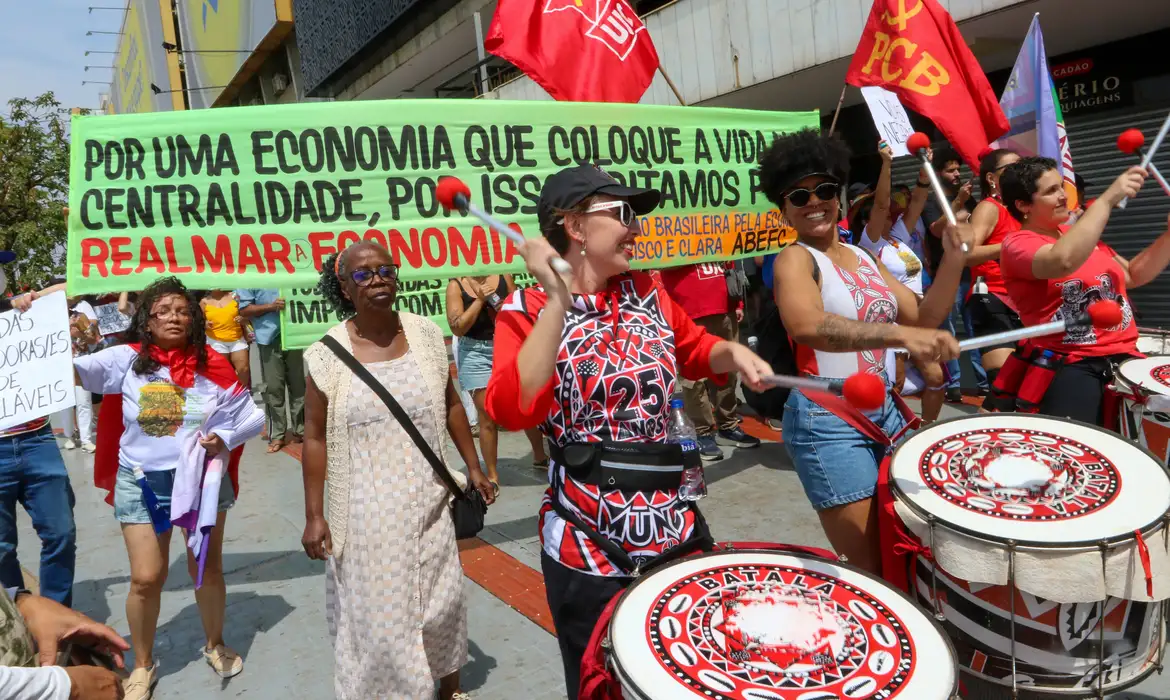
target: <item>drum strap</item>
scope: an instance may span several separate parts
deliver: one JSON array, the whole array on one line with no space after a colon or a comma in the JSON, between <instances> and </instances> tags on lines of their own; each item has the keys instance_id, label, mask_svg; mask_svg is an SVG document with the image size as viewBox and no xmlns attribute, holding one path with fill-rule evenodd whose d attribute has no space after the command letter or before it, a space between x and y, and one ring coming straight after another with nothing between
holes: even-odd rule
<instances>
[{"instance_id":1,"label":"drum strap","mask_svg":"<svg viewBox=\"0 0 1170 700\"><path fill-rule=\"evenodd\" d=\"M623 549L616 543L606 537L561 503L560 497L563 491L560 475L561 466L554 463L553 492L550 499L553 509L560 517L582 532L609 557L610 561L632 576L639 576L654 568L697 551L711 551L715 545L704 517L694 502L688 504L695 516L694 533L692 537L639 564Z\"/></svg>"},{"instance_id":2,"label":"drum strap","mask_svg":"<svg viewBox=\"0 0 1170 700\"><path fill-rule=\"evenodd\" d=\"M897 392L891 392L892 399L905 421L905 425L893 436L888 435L865 414L842 398L828 393L808 391L802 389L802 393L811 401L840 418L862 434L889 449L907 433L918 428L921 423L920 419Z\"/></svg>"}]
</instances>

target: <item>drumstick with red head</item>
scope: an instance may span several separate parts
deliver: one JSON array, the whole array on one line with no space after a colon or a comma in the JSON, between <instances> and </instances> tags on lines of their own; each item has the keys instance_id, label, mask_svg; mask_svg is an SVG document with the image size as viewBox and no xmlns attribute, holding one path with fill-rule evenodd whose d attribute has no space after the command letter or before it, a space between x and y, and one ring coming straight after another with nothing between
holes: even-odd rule
<instances>
[{"instance_id":1,"label":"drumstick with red head","mask_svg":"<svg viewBox=\"0 0 1170 700\"><path fill-rule=\"evenodd\" d=\"M472 203L470 188L457 177L440 177L436 187L436 198L441 206L447 211L455 210L464 215L471 215L480 220L491 229L508 238L518 245L524 245L525 237ZM571 268L563 258L557 257L551 260L552 269L561 274L571 274Z\"/></svg>"},{"instance_id":2,"label":"drumstick with red head","mask_svg":"<svg viewBox=\"0 0 1170 700\"><path fill-rule=\"evenodd\" d=\"M950 226L957 226L957 219L951 207L951 203L944 191L940 181L927 154L930 147L930 138L922 132L915 132L906 140L906 146L909 151L921 160L924 170L927 174L939 206L943 211ZM969 253L968 244L962 243L962 253Z\"/></svg>"},{"instance_id":3,"label":"drumstick with red head","mask_svg":"<svg viewBox=\"0 0 1170 700\"><path fill-rule=\"evenodd\" d=\"M1161 186L1166 194L1170 196L1170 186L1152 161L1153 153L1147 154L1142 150L1145 143L1144 133L1137 129L1128 129L1119 135L1117 142L1118 149L1127 154L1136 154L1142 157L1142 164ZM1126 202L1121 202L1118 206L1123 209Z\"/></svg>"},{"instance_id":4,"label":"drumstick with red head","mask_svg":"<svg viewBox=\"0 0 1170 700\"><path fill-rule=\"evenodd\" d=\"M847 378L826 380L786 375L770 375L762 378L763 383L778 387L784 387L813 392L827 393L840 396L856 408L865 411L876 410L884 404L887 393L886 385L878 375L858 373Z\"/></svg>"},{"instance_id":5,"label":"drumstick with red head","mask_svg":"<svg viewBox=\"0 0 1170 700\"><path fill-rule=\"evenodd\" d=\"M1072 328L1090 327L1103 329L1117 326L1123 322L1123 313L1119 303L1109 300L1100 300L1090 305L1084 314L1071 318L988 335L961 341L959 345L961 351L976 349L1013 343L1027 339L1063 333Z\"/></svg>"}]
</instances>

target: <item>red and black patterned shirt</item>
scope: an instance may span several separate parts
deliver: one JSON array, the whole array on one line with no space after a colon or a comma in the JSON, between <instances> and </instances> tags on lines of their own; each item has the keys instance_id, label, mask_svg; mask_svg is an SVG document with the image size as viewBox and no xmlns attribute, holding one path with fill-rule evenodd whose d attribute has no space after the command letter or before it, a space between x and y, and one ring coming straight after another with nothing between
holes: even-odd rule
<instances>
[{"instance_id":1,"label":"red and black patterned shirt","mask_svg":"<svg viewBox=\"0 0 1170 700\"><path fill-rule=\"evenodd\" d=\"M720 339L707 333L670 300L657 277L635 271L612 279L605 293L574 296L573 306L567 313L554 375L528 405L521 405L517 355L548 298L540 287L517 290L501 308L497 317L494 346L494 366L485 401L487 413L508 431L538 426L551 442L562 446L572 442L661 442L665 438L669 404L678 375L694 380L712 377L708 356ZM686 540L694 533L694 512L677 498L677 491L605 491L572 478L554 461L549 470L564 485L559 502L635 558L651 557ZM582 532L564 520L552 509L553 490L550 484L538 515L543 551L567 567L603 577L626 575Z\"/></svg>"}]
</instances>

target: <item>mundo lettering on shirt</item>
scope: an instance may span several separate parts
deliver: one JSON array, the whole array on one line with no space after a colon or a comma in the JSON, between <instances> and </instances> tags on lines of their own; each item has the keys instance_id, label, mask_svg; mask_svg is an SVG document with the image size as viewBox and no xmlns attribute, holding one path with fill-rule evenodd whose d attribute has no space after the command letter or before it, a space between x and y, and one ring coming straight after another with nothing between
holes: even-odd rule
<instances>
[{"instance_id":1,"label":"mundo lettering on shirt","mask_svg":"<svg viewBox=\"0 0 1170 700\"><path fill-rule=\"evenodd\" d=\"M765 254L785 245L791 237L761 191L756 160L775 134L815 125L818 115L657 106L469 101L456 111L434 100L394 102L392 125L382 102L316 103L221 110L74 118L69 219L68 285L71 294L137 290L162 274L177 275L192 288L308 288L315 285L323 259L357 241L375 241L390 251L405 281L523 271L523 264L511 242L473 220L444 212L434 196L438 178L453 174L471 185L474 202L526 236L539 235L535 209L544 180L559 169L581 163L598 164L622 183L662 190L662 207L639 221L643 230L634 266L648 268Z\"/></svg>"}]
</instances>

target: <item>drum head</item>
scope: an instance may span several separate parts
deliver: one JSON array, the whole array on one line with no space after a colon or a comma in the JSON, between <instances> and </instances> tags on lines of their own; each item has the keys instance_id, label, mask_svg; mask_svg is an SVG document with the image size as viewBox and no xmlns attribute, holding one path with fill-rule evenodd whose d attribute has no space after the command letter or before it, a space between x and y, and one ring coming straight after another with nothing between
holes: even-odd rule
<instances>
[{"instance_id":1,"label":"drum head","mask_svg":"<svg viewBox=\"0 0 1170 700\"><path fill-rule=\"evenodd\" d=\"M1131 386L1135 387L1139 386L1152 394L1170 395L1170 356L1152 356L1145 358L1137 358L1125 361L1120 365L1118 372L1123 380Z\"/></svg>"},{"instance_id":2,"label":"drum head","mask_svg":"<svg viewBox=\"0 0 1170 700\"><path fill-rule=\"evenodd\" d=\"M614 659L621 677L642 695L657 700L693 700L698 697L732 700L807 700L826 698L900 697L917 700L941 700L954 696L957 682L956 663L952 647L939 626L904 595L878 580L838 562L760 550L742 550L731 553L713 553L686 558L640 579L623 596L614 613L610 629Z\"/></svg>"},{"instance_id":3,"label":"drum head","mask_svg":"<svg viewBox=\"0 0 1170 700\"><path fill-rule=\"evenodd\" d=\"M1103 540L1126 539L1158 522L1170 507L1170 480L1164 467L1147 450L1104 429L1074 421L1027 414L997 413L952 419L934 424L910 437L895 451L891 463L891 480L898 498L925 519L932 517L946 526L980 538L1043 546L1095 545Z\"/></svg>"}]
</instances>

